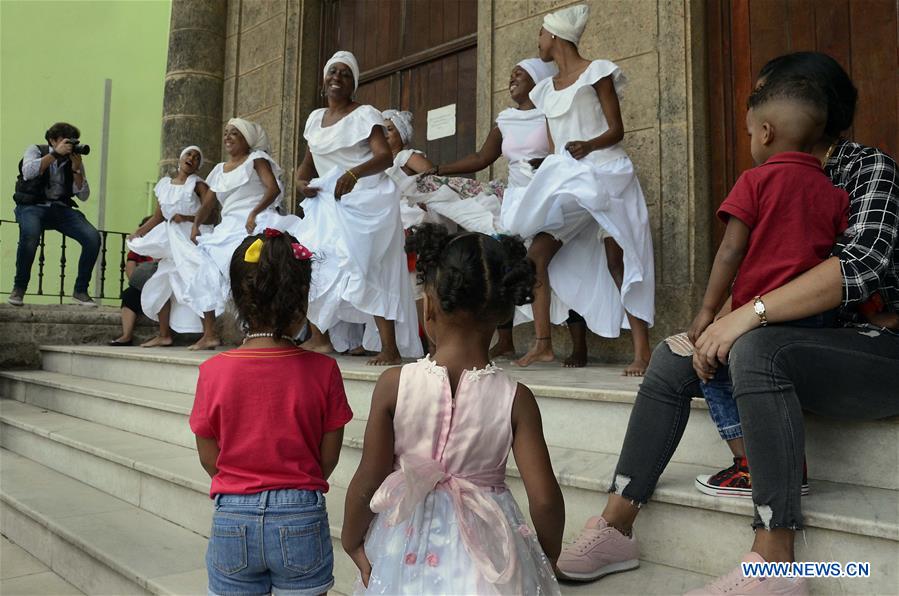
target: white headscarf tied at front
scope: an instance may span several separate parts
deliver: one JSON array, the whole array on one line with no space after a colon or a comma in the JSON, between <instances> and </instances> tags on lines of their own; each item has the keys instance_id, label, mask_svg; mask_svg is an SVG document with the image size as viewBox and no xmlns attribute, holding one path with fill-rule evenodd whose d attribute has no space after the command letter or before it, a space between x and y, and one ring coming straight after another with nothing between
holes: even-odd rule
<instances>
[{"instance_id":1,"label":"white headscarf tied at front","mask_svg":"<svg viewBox=\"0 0 899 596\"><path fill-rule=\"evenodd\" d=\"M228 122L228 124L238 129L245 139L252 150L259 150L267 153L270 152L270 144L267 135L262 126L257 123L239 118L231 118Z\"/></svg>"},{"instance_id":2,"label":"white headscarf tied at front","mask_svg":"<svg viewBox=\"0 0 899 596\"><path fill-rule=\"evenodd\" d=\"M563 9L545 16L543 22L543 28L556 36L576 44L578 43L585 28L589 12L588 6L582 4Z\"/></svg>"},{"instance_id":3,"label":"white headscarf tied at front","mask_svg":"<svg viewBox=\"0 0 899 596\"><path fill-rule=\"evenodd\" d=\"M408 111L400 111L391 109L383 112L383 116L386 120L390 120L398 132L404 145L411 141L413 134L413 124L412 126L413 117L412 113Z\"/></svg>"},{"instance_id":4,"label":"white headscarf tied at front","mask_svg":"<svg viewBox=\"0 0 899 596\"><path fill-rule=\"evenodd\" d=\"M354 91L358 90L359 80L359 72L360 74L358 63L355 57L351 52L341 50L336 52L328 61L325 65L323 71L323 76L327 76L328 71L332 64L337 63L341 63L347 65L352 71L354 79Z\"/></svg>"},{"instance_id":5,"label":"white headscarf tied at front","mask_svg":"<svg viewBox=\"0 0 899 596\"><path fill-rule=\"evenodd\" d=\"M520 61L517 65L526 71L530 76L535 84L546 78L554 76L558 73L558 69L554 62L545 62L538 58L531 58Z\"/></svg>"},{"instance_id":6,"label":"white headscarf tied at front","mask_svg":"<svg viewBox=\"0 0 899 596\"><path fill-rule=\"evenodd\" d=\"M200 156L200 162L197 167L201 167L203 162L203 154L200 148L196 145L192 145L184 148L181 152L179 156L179 161L184 157L186 153L192 150L197 152Z\"/></svg>"}]
</instances>

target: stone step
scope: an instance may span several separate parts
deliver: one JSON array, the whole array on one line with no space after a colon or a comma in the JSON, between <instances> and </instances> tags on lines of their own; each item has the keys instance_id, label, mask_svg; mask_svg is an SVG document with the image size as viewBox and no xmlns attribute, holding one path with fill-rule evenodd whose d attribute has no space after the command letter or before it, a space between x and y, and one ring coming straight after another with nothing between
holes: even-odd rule
<instances>
[{"instance_id":1,"label":"stone step","mask_svg":"<svg viewBox=\"0 0 899 596\"><path fill-rule=\"evenodd\" d=\"M3 506L0 518L0 530L63 578L88 594L201 594L206 592L205 538L151 514L135 506L11 452L0 449L0 502ZM656 594L679 593L709 580L706 576L651 563L643 563L637 571L605 578L602 584L604 593L627 594ZM335 551L335 586L331 593L351 594L357 573L351 560L340 551L339 536L332 530L332 541ZM563 585L563 594L596 594L596 585Z\"/></svg>"},{"instance_id":2,"label":"stone step","mask_svg":"<svg viewBox=\"0 0 899 596\"><path fill-rule=\"evenodd\" d=\"M193 450L8 400L0 402L4 447L80 480L143 509L200 534L208 534L211 512L208 496L208 481ZM692 477L709 469L673 463L661 480L654 502L641 513L639 531L645 560L705 574L720 575L738 561L746 546L735 537L748 537L750 504L744 500L717 499L697 493L692 487ZM896 581L894 562L899 554L899 524L896 491L815 482L812 495L804 500L808 546L799 545L799 556L806 560L869 560L890 581ZM564 538L572 540L582 522L602 508L605 480L615 463L612 455L554 448L550 451L565 495L568 521ZM345 447L329 493L331 524L336 533L342 523L344 491L359 461L363 422L353 420L347 428ZM525 510L527 501L513 463L509 471L509 485ZM879 576L865 585L866 591L882 584Z\"/></svg>"},{"instance_id":3,"label":"stone step","mask_svg":"<svg viewBox=\"0 0 899 596\"><path fill-rule=\"evenodd\" d=\"M9 596L43 595L66 596L81 596L82 592L70 584L20 547L4 537L0 537L0 593Z\"/></svg>"},{"instance_id":4,"label":"stone step","mask_svg":"<svg viewBox=\"0 0 899 596\"><path fill-rule=\"evenodd\" d=\"M576 370L545 366L510 370L511 374L530 387L538 397L548 444L555 446L606 453L617 453L621 447L638 385L637 380L620 376L617 367L593 367ZM124 401L143 403L166 392L192 394L196 383L197 365L212 354L199 354L178 348L162 350L76 346L42 347L44 369L49 372L98 381L106 399L114 399L117 389L101 382L127 384ZM899 443L899 418L876 421L836 421L808 414L806 418L806 448L810 477L835 482L899 490L899 475L883 471L899 469L899 450L891 447ZM731 455L725 443L719 438L703 400L694 400L689 423L672 461L721 468L729 466ZM380 371L366 366L362 358L338 357L348 395L357 419L366 419L372 390ZM40 373L8 372L0 374L7 379L33 383L40 377ZM161 397L166 408L186 404L188 412L193 398ZM92 384L71 379L66 384L85 393ZM48 379L44 386L59 389L61 378ZM15 396L10 386L2 395Z\"/></svg>"}]
</instances>

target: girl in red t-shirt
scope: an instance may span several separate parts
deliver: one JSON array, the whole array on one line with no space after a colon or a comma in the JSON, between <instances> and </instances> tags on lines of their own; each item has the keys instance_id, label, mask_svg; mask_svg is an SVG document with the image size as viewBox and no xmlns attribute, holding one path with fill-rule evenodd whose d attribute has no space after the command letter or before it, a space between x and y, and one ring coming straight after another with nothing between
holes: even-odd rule
<instances>
[{"instance_id":1,"label":"girl in red t-shirt","mask_svg":"<svg viewBox=\"0 0 899 596\"><path fill-rule=\"evenodd\" d=\"M247 237L235 251L230 266L232 297L247 333L241 347L217 355L201 365L190 425L196 435L200 462L212 478L210 495L215 501L215 511L206 559L210 593L269 593L274 590L322 595L333 586L333 554L324 494L328 489L327 479L337 465L345 425L352 417L337 364L331 357L299 349L293 341L305 319L311 275L311 253L291 236L268 228L265 233Z\"/></svg>"}]
</instances>

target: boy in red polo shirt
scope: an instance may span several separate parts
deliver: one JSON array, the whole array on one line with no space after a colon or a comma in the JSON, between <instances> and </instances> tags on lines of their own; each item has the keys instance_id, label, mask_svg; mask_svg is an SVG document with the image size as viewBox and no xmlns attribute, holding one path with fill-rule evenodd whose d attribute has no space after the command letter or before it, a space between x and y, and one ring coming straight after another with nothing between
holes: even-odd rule
<instances>
[{"instance_id":1,"label":"boy in red polo shirt","mask_svg":"<svg viewBox=\"0 0 899 596\"><path fill-rule=\"evenodd\" d=\"M811 81L798 76L761 86L750 97L746 119L752 157L758 166L743 173L717 212L726 223L726 230L715 259L701 308L687 334L694 343L721 309L730 293L732 310L748 302L760 301L762 295L783 285L829 257L839 234L846 230L849 202L847 192L837 188L825 174L818 159L809 153L822 134L826 118L827 103L822 91ZM701 492L716 496L751 497L751 485L739 417L726 366L721 366L711 378L702 379L702 388L720 435L727 441L734 455L734 465L716 474L697 476L696 486ZM825 326L825 317L821 316L791 323L806 326ZM808 492L807 482L803 480L803 495Z\"/></svg>"}]
</instances>

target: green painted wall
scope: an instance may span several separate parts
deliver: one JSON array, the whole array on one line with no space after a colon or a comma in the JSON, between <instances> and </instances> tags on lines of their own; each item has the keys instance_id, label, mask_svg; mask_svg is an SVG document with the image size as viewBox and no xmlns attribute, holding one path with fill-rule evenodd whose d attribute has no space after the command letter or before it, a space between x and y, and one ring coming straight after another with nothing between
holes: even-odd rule
<instances>
[{"instance_id":1,"label":"green painted wall","mask_svg":"<svg viewBox=\"0 0 899 596\"><path fill-rule=\"evenodd\" d=\"M148 211L160 153L161 119L171 0L0 0L0 219L14 220L12 196L19 160L28 144L43 142L43 134L54 121L69 121L80 128L82 141L91 145L92 153L83 159L93 194L82 207L89 220L97 226L105 79L112 79L105 229L131 232ZM5 223L0 226L0 297L4 300L13 283L18 226ZM59 292L58 233L48 233L47 275L44 290ZM106 294L115 294L118 287L117 262L107 275ZM35 261L29 293L37 291L37 265ZM75 270L66 275L66 295L71 293ZM75 251L67 261L73 267L79 250L75 243ZM118 260L118 241L109 245Z\"/></svg>"}]
</instances>

